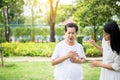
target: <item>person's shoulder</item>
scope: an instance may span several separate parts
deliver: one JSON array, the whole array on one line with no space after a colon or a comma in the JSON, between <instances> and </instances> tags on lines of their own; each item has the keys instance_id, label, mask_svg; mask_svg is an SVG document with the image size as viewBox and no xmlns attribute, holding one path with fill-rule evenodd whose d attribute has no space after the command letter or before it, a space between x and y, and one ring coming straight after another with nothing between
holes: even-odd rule
<instances>
[{"instance_id":1,"label":"person's shoulder","mask_svg":"<svg viewBox=\"0 0 120 80\"><path fill-rule=\"evenodd\" d=\"M81 48L82 46L82 44L77 42L76 41L76 45L80 46Z\"/></svg>"},{"instance_id":2,"label":"person's shoulder","mask_svg":"<svg viewBox=\"0 0 120 80\"><path fill-rule=\"evenodd\" d=\"M104 38L103 37L102 42L106 42Z\"/></svg>"},{"instance_id":3,"label":"person's shoulder","mask_svg":"<svg viewBox=\"0 0 120 80\"><path fill-rule=\"evenodd\" d=\"M64 40L59 42L58 42L56 46L62 46L64 44Z\"/></svg>"},{"instance_id":4,"label":"person's shoulder","mask_svg":"<svg viewBox=\"0 0 120 80\"><path fill-rule=\"evenodd\" d=\"M102 47L104 44L105 46L107 42L103 37L102 42Z\"/></svg>"}]
</instances>

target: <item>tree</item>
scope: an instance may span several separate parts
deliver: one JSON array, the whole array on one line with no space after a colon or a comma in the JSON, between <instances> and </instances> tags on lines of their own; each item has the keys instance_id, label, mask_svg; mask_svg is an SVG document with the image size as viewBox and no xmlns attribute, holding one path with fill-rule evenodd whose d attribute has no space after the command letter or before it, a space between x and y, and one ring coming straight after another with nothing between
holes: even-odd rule
<instances>
[{"instance_id":1,"label":"tree","mask_svg":"<svg viewBox=\"0 0 120 80\"><path fill-rule=\"evenodd\" d=\"M30 18L28 17L29 15L27 16L30 21L30 24L34 25L35 23L36 25L35 21L36 19L41 17L41 12L42 12L41 8L42 4L41 1L37 0L26 0L25 3L25 8L26 8L30 9L27 11L30 11L30 15L31 17ZM28 23L27 22L27 24L28 24Z\"/></svg>"},{"instance_id":2,"label":"tree","mask_svg":"<svg viewBox=\"0 0 120 80\"><path fill-rule=\"evenodd\" d=\"M2 1L1 5L2 5L0 8L2 12L1 12L3 15L3 21L5 29L5 33L6 41L8 41L9 43L10 39L10 24L16 16L16 15L19 16L21 15L19 14L21 14L23 10L22 6L24 2L22 1L24 0L2 0L1 3Z\"/></svg>"},{"instance_id":3,"label":"tree","mask_svg":"<svg viewBox=\"0 0 120 80\"><path fill-rule=\"evenodd\" d=\"M55 0L49 0L50 11L49 16L48 23L50 27L50 42L55 42L55 28L54 30L55 24L56 14L58 6L58 4L60 0L56 0L56 3Z\"/></svg>"},{"instance_id":4,"label":"tree","mask_svg":"<svg viewBox=\"0 0 120 80\"><path fill-rule=\"evenodd\" d=\"M78 22L79 25L84 27L87 26L91 26L93 29L93 33L91 33L93 37L93 39L97 40L96 39L96 33L99 28L99 26L100 26L109 21L113 18L110 18L115 15L116 15L120 14L120 13L116 12L119 10L120 10L120 7L119 9L117 3L116 5L117 0L112 0L114 1L108 0L81 0L79 1L77 0L77 9L74 15L74 19L77 23Z\"/></svg>"},{"instance_id":5,"label":"tree","mask_svg":"<svg viewBox=\"0 0 120 80\"><path fill-rule=\"evenodd\" d=\"M56 17L56 21L57 23L65 21L65 20L71 18L69 17L73 17L72 16L75 11L76 10L74 5L71 4L67 5L63 4L65 5L59 5L57 13L57 15L60 15Z\"/></svg>"}]
</instances>

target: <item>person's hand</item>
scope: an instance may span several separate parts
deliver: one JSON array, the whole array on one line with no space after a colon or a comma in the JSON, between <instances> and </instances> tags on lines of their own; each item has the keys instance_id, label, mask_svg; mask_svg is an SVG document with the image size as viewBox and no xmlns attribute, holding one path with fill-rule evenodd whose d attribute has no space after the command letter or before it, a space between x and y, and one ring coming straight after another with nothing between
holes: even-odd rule
<instances>
[{"instance_id":1,"label":"person's hand","mask_svg":"<svg viewBox=\"0 0 120 80\"><path fill-rule=\"evenodd\" d=\"M73 58L78 56L78 52L77 54L76 51L69 51L66 56L69 58Z\"/></svg>"},{"instance_id":2,"label":"person's hand","mask_svg":"<svg viewBox=\"0 0 120 80\"><path fill-rule=\"evenodd\" d=\"M97 45L96 44L95 40L91 39L87 41L89 42L93 45Z\"/></svg>"},{"instance_id":3,"label":"person's hand","mask_svg":"<svg viewBox=\"0 0 120 80\"><path fill-rule=\"evenodd\" d=\"M91 40L86 41L89 42L101 52L103 51L103 48L96 43L95 40L89 39Z\"/></svg>"},{"instance_id":4,"label":"person's hand","mask_svg":"<svg viewBox=\"0 0 120 80\"><path fill-rule=\"evenodd\" d=\"M72 57L71 56L70 61L74 63L78 63L80 58L79 56L75 56L77 57Z\"/></svg>"},{"instance_id":5,"label":"person's hand","mask_svg":"<svg viewBox=\"0 0 120 80\"><path fill-rule=\"evenodd\" d=\"M77 58L70 58L70 61L74 63L83 63L84 61L84 59L82 58L75 57Z\"/></svg>"},{"instance_id":6,"label":"person's hand","mask_svg":"<svg viewBox=\"0 0 120 80\"><path fill-rule=\"evenodd\" d=\"M92 61L88 61L90 62L90 66L93 67L100 67L102 64L102 62L94 60L90 60Z\"/></svg>"},{"instance_id":7,"label":"person's hand","mask_svg":"<svg viewBox=\"0 0 120 80\"><path fill-rule=\"evenodd\" d=\"M78 62L77 61L76 57L72 57L71 59L70 57L70 61L74 63Z\"/></svg>"}]
</instances>

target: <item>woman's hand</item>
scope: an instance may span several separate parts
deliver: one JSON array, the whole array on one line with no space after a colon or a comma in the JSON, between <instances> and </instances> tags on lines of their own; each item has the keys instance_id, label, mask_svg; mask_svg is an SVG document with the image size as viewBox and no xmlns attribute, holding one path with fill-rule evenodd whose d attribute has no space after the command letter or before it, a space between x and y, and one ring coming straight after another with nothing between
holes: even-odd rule
<instances>
[{"instance_id":1,"label":"woman's hand","mask_svg":"<svg viewBox=\"0 0 120 80\"><path fill-rule=\"evenodd\" d=\"M92 61L88 61L90 62L90 66L93 67L101 67L102 66L102 62L94 60L90 60Z\"/></svg>"},{"instance_id":2,"label":"woman's hand","mask_svg":"<svg viewBox=\"0 0 120 80\"><path fill-rule=\"evenodd\" d=\"M94 40L91 39L87 41L89 42L94 46L101 52L103 51L102 47L96 44L95 40Z\"/></svg>"},{"instance_id":3,"label":"woman's hand","mask_svg":"<svg viewBox=\"0 0 120 80\"><path fill-rule=\"evenodd\" d=\"M96 44L95 40L91 39L87 41L89 42L93 45L97 45Z\"/></svg>"}]
</instances>

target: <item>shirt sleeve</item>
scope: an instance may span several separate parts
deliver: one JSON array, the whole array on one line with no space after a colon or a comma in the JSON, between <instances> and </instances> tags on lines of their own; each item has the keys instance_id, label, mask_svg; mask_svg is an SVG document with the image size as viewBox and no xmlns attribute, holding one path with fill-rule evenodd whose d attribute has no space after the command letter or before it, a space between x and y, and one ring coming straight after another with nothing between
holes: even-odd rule
<instances>
[{"instance_id":1,"label":"shirt sleeve","mask_svg":"<svg viewBox=\"0 0 120 80\"><path fill-rule=\"evenodd\" d=\"M116 56L113 64L112 67L115 71L120 71L120 55L119 55L117 56Z\"/></svg>"},{"instance_id":2,"label":"shirt sleeve","mask_svg":"<svg viewBox=\"0 0 120 80\"><path fill-rule=\"evenodd\" d=\"M102 47L104 47L105 41L104 37L102 40Z\"/></svg>"},{"instance_id":3,"label":"shirt sleeve","mask_svg":"<svg viewBox=\"0 0 120 80\"><path fill-rule=\"evenodd\" d=\"M60 50L59 44L58 46L57 44L53 52L51 59L55 59L59 57L59 51L60 53L59 49Z\"/></svg>"},{"instance_id":4,"label":"shirt sleeve","mask_svg":"<svg viewBox=\"0 0 120 80\"><path fill-rule=\"evenodd\" d=\"M83 47L82 46L81 44L80 47L81 48L80 51L80 57L82 58L86 58Z\"/></svg>"},{"instance_id":5,"label":"shirt sleeve","mask_svg":"<svg viewBox=\"0 0 120 80\"><path fill-rule=\"evenodd\" d=\"M82 47L83 56L81 57L86 58L84 51L84 49Z\"/></svg>"}]
</instances>

